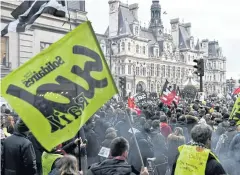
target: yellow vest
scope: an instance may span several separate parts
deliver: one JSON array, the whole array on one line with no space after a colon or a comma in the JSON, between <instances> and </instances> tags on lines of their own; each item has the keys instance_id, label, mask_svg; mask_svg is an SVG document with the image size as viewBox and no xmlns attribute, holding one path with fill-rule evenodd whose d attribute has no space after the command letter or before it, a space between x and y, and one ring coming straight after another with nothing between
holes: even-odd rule
<instances>
[{"instance_id":1,"label":"yellow vest","mask_svg":"<svg viewBox=\"0 0 240 175\"><path fill-rule=\"evenodd\" d=\"M43 152L42 157L42 172L43 174L41 175L48 175L51 171L52 166L56 159L63 157L62 155L58 154L53 154L45 152Z\"/></svg>"},{"instance_id":2,"label":"yellow vest","mask_svg":"<svg viewBox=\"0 0 240 175\"><path fill-rule=\"evenodd\" d=\"M214 154L208 149L195 146L187 145L183 145L178 148L180 154L177 161L174 175L205 175L205 172L207 161L210 153L218 162L218 160Z\"/></svg>"}]
</instances>

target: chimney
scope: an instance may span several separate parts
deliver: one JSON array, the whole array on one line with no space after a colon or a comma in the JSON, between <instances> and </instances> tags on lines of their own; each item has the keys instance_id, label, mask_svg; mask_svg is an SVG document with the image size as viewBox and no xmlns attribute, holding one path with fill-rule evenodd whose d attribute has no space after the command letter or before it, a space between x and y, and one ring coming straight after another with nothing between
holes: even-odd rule
<instances>
[{"instance_id":1,"label":"chimney","mask_svg":"<svg viewBox=\"0 0 240 175\"><path fill-rule=\"evenodd\" d=\"M129 5L129 9L130 11L133 15L136 20L138 20L138 9L139 7L137 3L136 3Z\"/></svg>"},{"instance_id":2,"label":"chimney","mask_svg":"<svg viewBox=\"0 0 240 175\"><path fill-rule=\"evenodd\" d=\"M174 44L177 49L179 46L179 23L180 25L179 20L179 18L175 18L177 19L173 19L170 21L171 27L171 31L173 39Z\"/></svg>"},{"instance_id":3,"label":"chimney","mask_svg":"<svg viewBox=\"0 0 240 175\"><path fill-rule=\"evenodd\" d=\"M187 31L187 32L189 35L190 37L191 35L191 23L185 23L184 26Z\"/></svg>"}]
</instances>

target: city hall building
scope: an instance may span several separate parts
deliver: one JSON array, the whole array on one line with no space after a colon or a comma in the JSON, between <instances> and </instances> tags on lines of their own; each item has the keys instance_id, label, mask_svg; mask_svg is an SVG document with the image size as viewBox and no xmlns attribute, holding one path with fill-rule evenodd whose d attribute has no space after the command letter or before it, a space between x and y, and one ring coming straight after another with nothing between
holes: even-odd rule
<instances>
[{"instance_id":1,"label":"city hall building","mask_svg":"<svg viewBox=\"0 0 240 175\"><path fill-rule=\"evenodd\" d=\"M109 19L101 19L104 20L109 20L109 25L104 34L96 34L100 45L109 65L117 86L119 77L126 77L126 91L134 93L144 90L150 92L160 92L167 78L171 84L176 84L182 88L187 79L188 75L194 71L194 59L204 58L205 64L204 89L207 94L217 93L225 93L226 79L226 59L222 54L222 50L217 41L211 41L207 39L201 40L197 39L192 36L191 23L181 23L178 18L169 21L171 25L171 33L165 31L162 21L162 15L161 6L158 0L153 0L150 8L152 12L149 13L150 23L148 27L141 27L138 15L139 4L125 4L118 0L109 0ZM70 27L74 28L82 22L87 20L87 14L84 1L68 1L68 9L70 14L71 24L62 18L58 18L45 14L41 15L30 29L23 33L15 33L11 32L4 37L1 37L1 69L2 77L22 64L36 54L64 36L69 31ZM11 1L3 0L1 3L1 29L3 29L9 22L13 20L11 13L20 3L19 1ZM194 76L195 80L199 78Z\"/></svg>"}]
</instances>

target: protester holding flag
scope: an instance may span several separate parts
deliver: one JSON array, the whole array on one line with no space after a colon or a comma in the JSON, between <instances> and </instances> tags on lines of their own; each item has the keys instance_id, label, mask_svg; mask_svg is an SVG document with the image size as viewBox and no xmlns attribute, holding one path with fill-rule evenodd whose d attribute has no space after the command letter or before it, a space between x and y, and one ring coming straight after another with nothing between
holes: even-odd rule
<instances>
[{"instance_id":1,"label":"protester holding flag","mask_svg":"<svg viewBox=\"0 0 240 175\"><path fill-rule=\"evenodd\" d=\"M176 175L188 174L192 175L191 171L184 173L193 167L198 166L195 174L219 175L225 172L215 156L210 150L210 141L225 142L215 134L212 134L211 127L215 123L216 132L221 130L220 135L224 135L224 131L229 129L228 125L222 127L224 123L229 123L228 118L235 121L234 125L239 125L240 113L240 96L232 106L229 98L227 102L216 97L207 99L208 104L197 101L192 105L193 98L182 100L179 86L170 83L166 80L159 99L155 99L157 93L142 91L127 100L121 97L118 102L112 98L118 91L109 68L90 22L86 21L67 34L61 39L37 55L2 79L2 94L22 119L14 126L13 118L9 116L9 124L8 133L4 123L1 128L2 158L2 175L9 175L53 175L78 175L81 168L83 174L112 175L120 174L124 175L135 174L148 175L148 170L143 166L148 166L151 173L156 175L165 174L167 164L172 165L176 156L182 163L176 162L172 172L166 171ZM67 1L53 0L26 0L11 13L15 20L11 22L2 30L2 37L9 32L26 32L34 23L38 17L45 13L57 17L65 18ZM224 150L230 154L236 162L231 164L239 168L239 134L232 138L228 137L229 146ZM189 135L190 131L194 142L177 148L184 143L184 136ZM166 147L165 142L167 138L177 144ZM10 110L5 109L4 104L1 109L4 113L10 114ZM108 149L100 149L100 143L106 147L110 147L110 157ZM229 111L223 110L226 105L234 108ZM171 153L170 159L165 159L166 152ZM200 159L191 159L195 154L200 155ZM172 121L174 125L174 133L169 125ZM104 161L98 162L102 155L105 155ZM79 160L67 154L78 156ZM223 167L227 167L228 162L224 162ZM32 131L27 139L28 130ZM239 88L234 93L239 94ZM90 168L87 172L87 163ZM209 111L209 106L214 107ZM7 116L2 116L1 121ZM81 136L85 144L80 140ZM236 175L240 174L237 169ZM131 109L133 114L129 114ZM222 112L224 116L218 113Z\"/></svg>"},{"instance_id":2,"label":"protester holding flag","mask_svg":"<svg viewBox=\"0 0 240 175\"><path fill-rule=\"evenodd\" d=\"M110 152L111 156L107 159L101 163L99 163L92 165L87 174L88 175L96 175L94 174L103 175L111 175L116 174L127 175L132 173L136 174L140 174L132 166L127 163L128 152L129 148L129 144L127 140L122 137L116 137L112 142L110 148ZM148 175L148 171L146 169L142 169L140 175Z\"/></svg>"}]
</instances>

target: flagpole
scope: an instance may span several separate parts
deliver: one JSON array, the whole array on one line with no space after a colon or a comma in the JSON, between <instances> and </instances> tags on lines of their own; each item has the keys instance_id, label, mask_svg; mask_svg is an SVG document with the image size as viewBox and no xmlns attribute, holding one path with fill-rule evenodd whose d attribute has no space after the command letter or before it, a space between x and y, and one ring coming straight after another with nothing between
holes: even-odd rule
<instances>
[{"instance_id":1,"label":"flagpole","mask_svg":"<svg viewBox=\"0 0 240 175\"><path fill-rule=\"evenodd\" d=\"M140 149L138 144L137 141L134 130L133 129L130 119L130 117L127 110L126 112L125 112L125 113L127 117L130 128L133 135L134 141L137 148L137 149L140 159L142 166L143 168L144 166L143 158L142 158Z\"/></svg>"},{"instance_id":2,"label":"flagpole","mask_svg":"<svg viewBox=\"0 0 240 175\"><path fill-rule=\"evenodd\" d=\"M86 155L84 155L83 160L82 162L81 155L81 144L82 143L78 142L78 153L79 153L78 157L79 161L78 159L80 166L81 164L81 170L80 167L78 167L80 168L78 169L83 171L83 174L86 174L86 168L85 168L86 166L85 161L86 161L85 159ZM65 0L66 13L66 17L69 23L70 31L70 32L72 31L71 20L70 13L68 7L68 0ZM82 140L81 139L80 134L80 128L77 135L78 139ZM67 14L68 12L68 16L67 18ZM85 149L87 148L82 148Z\"/></svg>"}]
</instances>

